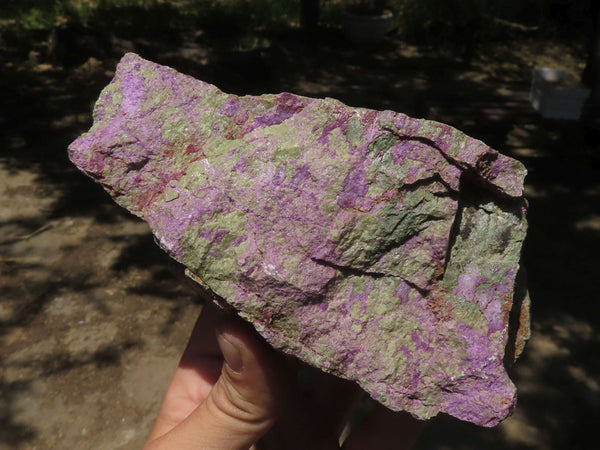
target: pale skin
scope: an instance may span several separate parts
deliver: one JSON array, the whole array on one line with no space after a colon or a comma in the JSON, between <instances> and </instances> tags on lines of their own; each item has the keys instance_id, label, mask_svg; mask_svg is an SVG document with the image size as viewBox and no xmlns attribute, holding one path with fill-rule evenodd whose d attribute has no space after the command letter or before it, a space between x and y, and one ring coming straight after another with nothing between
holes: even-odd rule
<instances>
[{"instance_id":1,"label":"pale skin","mask_svg":"<svg viewBox=\"0 0 600 450\"><path fill-rule=\"evenodd\" d=\"M168 389L154 427L144 448L148 450L175 449L181 450L196 449L224 450L273 449L357 450L361 449L398 450L409 449L425 426L425 422L416 420L406 413L395 413L382 406L378 407L353 430L346 426L352 413L363 394L356 384L315 370L309 383L297 383L299 362L275 351L244 321L222 311L211 302L207 302L192 332L190 339ZM343 444L339 443L343 432Z\"/></svg>"}]
</instances>

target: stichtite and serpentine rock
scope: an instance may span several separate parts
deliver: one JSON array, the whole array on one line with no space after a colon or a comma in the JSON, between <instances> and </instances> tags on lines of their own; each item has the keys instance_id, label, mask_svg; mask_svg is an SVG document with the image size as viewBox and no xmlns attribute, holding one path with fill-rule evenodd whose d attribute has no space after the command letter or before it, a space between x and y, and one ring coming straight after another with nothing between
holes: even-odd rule
<instances>
[{"instance_id":1,"label":"stichtite and serpentine rock","mask_svg":"<svg viewBox=\"0 0 600 450\"><path fill-rule=\"evenodd\" d=\"M148 222L161 247L215 295L233 306L271 345L320 369L356 382L375 399L393 410L404 410L422 419L444 412L479 425L493 426L510 414L517 395L504 367L520 354L529 333L528 299L520 265L521 249L526 232L523 165L446 125L391 112L349 107L334 99L315 99L289 94L246 96L229 95L209 84L127 53L119 63L116 74L95 105L93 127L69 146L70 157L76 166L103 186L119 204Z\"/></svg>"}]
</instances>

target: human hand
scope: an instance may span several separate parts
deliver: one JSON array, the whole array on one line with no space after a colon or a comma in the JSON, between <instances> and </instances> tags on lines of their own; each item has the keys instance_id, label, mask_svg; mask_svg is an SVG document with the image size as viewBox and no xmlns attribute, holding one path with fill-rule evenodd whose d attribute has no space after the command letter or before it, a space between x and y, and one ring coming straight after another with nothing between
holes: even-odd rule
<instances>
[{"instance_id":1,"label":"human hand","mask_svg":"<svg viewBox=\"0 0 600 450\"><path fill-rule=\"evenodd\" d=\"M424 426L424 422L418 421L405 413L395 413L380 405L358 426L349 431L347 424L352 413L363 394L356 384L299 364L295 359L285 357L275 351L243 320L226 314L211 302L207 302L196 324L164 400L154 427L145 446L145 450L178 449L246 450L251 449L342 449L346 450L369 449L408 449ZM340 448L340 437L343 433L344 441Z\"/></svg>"}]
</instances>

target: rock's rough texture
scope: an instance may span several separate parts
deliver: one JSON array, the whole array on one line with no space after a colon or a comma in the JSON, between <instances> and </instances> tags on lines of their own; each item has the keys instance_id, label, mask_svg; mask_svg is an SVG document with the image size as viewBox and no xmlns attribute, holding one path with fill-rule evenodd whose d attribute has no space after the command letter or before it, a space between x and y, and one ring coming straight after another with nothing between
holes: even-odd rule
<instances>
[{"instance_id":1,"label":"rock's rough texture","mask_svg":"<svg viewBox=\"0 0 600 450\"><path fill-rule=\"evenodd\" d=\"M517 277L526 225L522 188L525 169L521 164L446 125L391 112L352 108L332 99L314 99L288 94L239 97L225 94L213 86L129 54L120 61L114 80L105 88L95 107L93 128L70 145L70 158L79 168L102 184L118 203L148 222L163 249L204 280L213 292L235 307L272 345L326 371L357 382L378 401L394 410L405 410L424 419L441 411L484 426L493 426L509 414L515 402L515 389L503 366L519 354L528 335L528 298Z\"/></svg>"}]
</instances>

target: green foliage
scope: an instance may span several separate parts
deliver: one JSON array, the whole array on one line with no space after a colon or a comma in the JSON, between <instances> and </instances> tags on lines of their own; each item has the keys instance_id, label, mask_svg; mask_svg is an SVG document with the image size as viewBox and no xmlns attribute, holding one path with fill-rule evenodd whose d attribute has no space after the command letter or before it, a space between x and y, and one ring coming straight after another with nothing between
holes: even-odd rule
<instances>
[{"instance_id":1,"label":"green foliage","mask_svg":"<svg viewBox=\"0 0 600 450\"><path fill-rule=\"evenodd\" d=\"M53 0L49 1L37 0L7 0L7 4L3 8L0 18L3 19L0 23L0 29L13 25L17 28L27 30L41 30L51 28L61 21L72 20L79 22L85 20L91 9L90 1L80 1L78 7L75 7L72 1L66 0Z\"/></svg>"},{"instance_id":2,"label":"green foliage","mask_svg":"<svg viewBox=\"0 0 600 450\"><path fill-rule=\"evenodd\" d=\"M299 0L280 1L276 0L214 0L209 2L203 2L203 6L195 8L196 22L197 26L211 36L227 36L244 34L257 29L267 29L274 30L283 28L299 22Z\"/></svg>"},{"instance_id":3,"label":"green foliage","mask_svg":"<svg viewBox=\"0 0 600 450\"><path fill-rule=\"evenodd\" d=\"M300 0L54 0L2 0L3 5L0 11L0 30L10 24L26 30L48 29L61 22L67 21L96 26L113 27L118 33L132 33L138 30L150 33L154 30L177 29L195 27L217 36L245 33L258 29L278 29L299 24ZM407 39L426 44L460 46L497 36L502 33L494 26L493 19L498 18L530 26L547 25L553 20L561 19L551 16L547 0L320 0L321 23L336 23L344 8L360 6L366 8L389 8L395 12L400 31Z\"/></svg>"},{"instance_id":4,"label":"green foliage","mask_svg":"<svg viewBox=\"0 0 600 450\"><path fill-rule=\"evenodd\" d=\"M33 30L47 28L53 25L55 15L54 6L54 2L45 2L33 0L25 0L21 1L15 0L7 0L7 4L3 6L0 16L3 27L10 23L15 23L23 28Z\"/></svg>"},{"instance_id":5,"label":"green foliage","mask_svg":"<svg viewBox=\"0 0 600 450\"><path fill-rule=\"evenodd\" d=\"M108 29L120 35L157 35L168 30L200 28L215 36L244 33L257 29L275 29L288 26L299 22L299 0L186 0L172 1L150 0L5 0L7 4L0 13L0 28L9 24L26 30L49 29L61 22L73 22L98 28Z\"/></svg>"},{"instance_id":6,"label":"green foliage","mask_svg":"<svg viewBox=\"0 0 600 450\"><path fill-rule=\"evenodd\" d=\"M470 39L481 33L484 26L485 17L489 12L491 0L449 0L442 2L438 0L405 0L396 3L401 16L403 31L407 37L413 38L422 42L434 43Z\"/></svg>"},{"instance_id":7,"label":"green foliage","mask_svg":"<svg viewBox=\"0 0 600 450\"><path fill-rule=\"evenodd\" d=\"M385 0L349 0L346 5L346 9L354 13L359 14L381 14L384 9L388 6L388 2Z\"/></svg>"},{"instance_id":8,"label":"green foliage","mask_svg":"<svg viewBox=\"0 0 600 450\"><path fill-rule=\"evenodd\" d=\"M88 24L94 28L109 31L119 36L128 38L139 37L158 38L164 41L171 41L175 31L184 27L185 20L181 12L169 2L162 2L155 0L100 0L97 6L89 16Z\"/></svg>"},{"instance_id":9,"label":"green foliage","mask_svg":"<svg viewBox=\"0 0 600 450\"><path fill-rule=\"evenodd\" d=\"M398 15L400 31L405 38L417 43L462 51L465 57L470 57L478 45L482 42L494 39L509 39L506 26L500 26L497 19L514 22L522 25L541 25L547 17L544 0L389 0L388 2Z\"/></svg>"},{"instance_id":10,"label":"green foliage","mask_svg":"<svg viewBox=\"0 0 600 450\"><path fill-rule=\"evenodd\" d=\"M20 12L18 19L25 29L43 29L48 28L52 26L54 22L54 15L50 12L41 8L33 7L28 10Z\"/></svg>"},{"instance_id":11,"label":"green foliage","mask_svg":"<svg viewBox=\"0 0 600 450\"><path fill-rule=\"evenodd\" d=\"M55 5L56 18L60 21L61 19L86 24L92 16L95 10L95 8L91 1L80 1L79 4L75 4L67 0L56 0Z\"/></svg>"}]
</instances>

